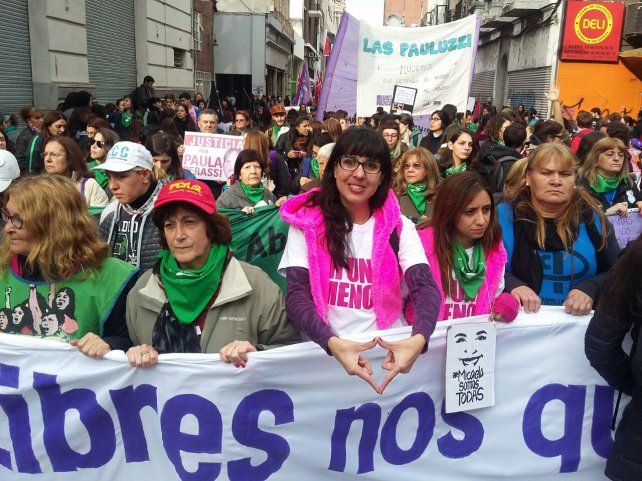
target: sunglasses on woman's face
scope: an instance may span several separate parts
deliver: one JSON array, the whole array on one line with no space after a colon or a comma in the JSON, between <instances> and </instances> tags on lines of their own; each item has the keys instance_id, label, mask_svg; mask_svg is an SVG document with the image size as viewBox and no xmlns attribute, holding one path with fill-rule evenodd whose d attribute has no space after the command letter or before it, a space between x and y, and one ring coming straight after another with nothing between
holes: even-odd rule
<instances>
[{"instance_id":1,"label":"sunglasses on woman's face","mask_svg":"<svg viewBox=\"0 0 642 481\"><path fill-rule=\"evenodd\" d=\"M95 139L91 139L90 142L91 145L95 145L94 144L99 148L103 148L108 146L108 144L106 142L97 140Z\"/></svg>"}]
</instances>

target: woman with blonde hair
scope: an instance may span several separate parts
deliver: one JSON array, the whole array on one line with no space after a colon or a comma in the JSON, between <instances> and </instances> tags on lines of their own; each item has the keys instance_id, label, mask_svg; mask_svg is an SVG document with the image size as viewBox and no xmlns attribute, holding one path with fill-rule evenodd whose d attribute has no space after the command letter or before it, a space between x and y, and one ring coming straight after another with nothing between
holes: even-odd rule
<instances>
[{"instance_id":1,"label":"woman with blonde hair","mask_svg":"<svg viewBox=\"0 0 642 481\"><path fill-rule=\"evenodd\" d=\"M0 248L0 289L6 293L6 302L12 313L8 331L23 334L57 339L77 345L84 354L95 357L103 355L111 349L126 349L131 346L125 321L126 296L136 279L138 270L126 263L110 257L107 244L100 239L96 223L89 215L83 198L72 181L64 176L54 175L17 179L5 192L7 203L1 211L4 222L4 238Z\"/></svg>"},{"instance_id":2,"label":"woman with blonde hair","mask_svg":"<svg viewBox=\"0 0 642 481\"><path fill-rule=\"evenodd\" d=\"M429 217L432 209L432 203L440 178L437 162L432 154L426 148L418 147L406 151L400 159L400 168L393 181L393 189L398 198L402 214L410 218L415 224Z\"/></svg>"},{"instance_id":3,"label":"woman with blonde hair","mask_svg":"<svg viewBox=\"0 0 642 481\"><path fill-rule=\"evenodd\" d=\"M540 146L528 156L523 181L517 182L514 193L503 203L498 206L498 213L508 260L506 266L506 291L518 299L526 312L538 312L540 305L563 305L569 314L582 315L590 312L611 267L615 262L619 249L612 227L599 207L583 189L575 188L576 174L576 161L571 149L560 143L547 143Z\"/></svg>"},{"instance_id":4,"label":"woman with blonde hair","mask_svg":"<svg viewBox=\"0 0 642 481\"><path fill-rule=\"evenodd\" d=\"M626 157L627 149L624 143L616 138L607 137L598 141L593 147L579 170L580 183L600 206L607 215L616 214L624 217L630 208L642 208L642 195L630 176L630 170Z\"/></svg>"}]
</instances>

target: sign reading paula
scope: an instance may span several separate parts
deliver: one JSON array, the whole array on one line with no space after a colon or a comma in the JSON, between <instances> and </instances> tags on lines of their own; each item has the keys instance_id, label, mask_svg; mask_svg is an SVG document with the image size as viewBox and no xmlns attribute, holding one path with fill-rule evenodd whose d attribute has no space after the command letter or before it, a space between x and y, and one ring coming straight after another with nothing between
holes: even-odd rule
<instances>
[{"instance_id":1,"label":"sign reading paula","mask_svg":"<svg viewBox=\"0 0 642 481\"><path fill-rule=\"evenodd\" d=\"M563 60L576 60L600 62L617 62L618 58L625 6L623 2L592 2L577 0L568 0L565 19L561 58Z\"/></svg>"}]
</instances>

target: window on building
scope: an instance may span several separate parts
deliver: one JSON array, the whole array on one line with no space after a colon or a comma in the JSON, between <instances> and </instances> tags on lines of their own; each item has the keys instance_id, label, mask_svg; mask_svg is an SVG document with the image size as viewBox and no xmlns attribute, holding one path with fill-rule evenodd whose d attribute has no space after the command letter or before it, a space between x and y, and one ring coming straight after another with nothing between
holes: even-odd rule
<instances>
[{"instance_id":1,"label":"window on building","mask_svg":"<svg viewBox=\"0 0 642 481\"><path fill-rule=\"evenodd\" d=\"M202 14L198 12L194 12L193 23L193 29L194 49L198 51L202 50L202 32L203 26Z\"/></svg>"},{"instance_id":2,"label":"window on building","mask_svg":"<svg viewBox=\"0 0 642 481\"><path fill-rule=\"evenodd\" d=\"M186 51L182 49L174 48L174 68L182 69L184 68Z\"/></svg>"}]
</instances>

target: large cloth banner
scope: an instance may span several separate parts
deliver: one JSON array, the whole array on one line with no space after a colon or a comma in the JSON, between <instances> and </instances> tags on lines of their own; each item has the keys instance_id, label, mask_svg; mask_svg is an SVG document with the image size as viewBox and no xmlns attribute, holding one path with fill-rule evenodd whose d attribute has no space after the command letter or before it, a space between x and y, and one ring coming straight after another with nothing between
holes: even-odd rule
<instances>
[{"instance_id":1,"label":"large cloth banner","mask_svg":"<svg viewBox=\"0 0 642 481\"><path fill-rule=\"evenodd\" d=\"M182 161L182 166L190 171L199 179L204 180L225 181L233 175L236 158L243 148L243 138L239 136L193 132L186 132L184 142L185 149Z\"/></svg>"},{"instance_id":2,"label":"large cloth banner","mask_svg":"<svg viewBox=\"0 0 642 481\"><path fill-rule=\"evenodd\" d=\"M324 111L341 109L367 116L374 114L378 106L389 110L395 85L417 88L418 92L413 111L416 123L426 126L431 112L448 103L456 105L459 111L465 111L473 71L479 28L477 18L473 15L457 21L430 27L409 28L399 27L380 27L361 22L344 12L328 63L318 109L318 119L322 117Z\"/></svg>"},{"instance_id":3,"label":"large cloth banner","mask_svg":"<svg viewBox=\"0 0 642 481\"><path fill-rule=\"evenodd\" d=\"M615 392L592 370L584 356L583 339L589 317L573 318L558 308L544 308L537 314L521 314L513 324L498 324L495 372L495 407L450 414L443 410L446 322L440 324L431 340L428 352L420 356L409 374L397 376L380 397L362 379L348 376L339 363L311 342L251 354L246 369L222 363L216 355L163 354L154 368L131 369L122 352L112 352L100 360L84 357L71 346L18 335L0 334L0 480L132 480L328 481L345 479L469 481L482 480L592 481L605 479L602 473L612 441L609 425ZM386 373L380 367L386 352L378 347L364 354L372 363L376 380L380 382ZM383 332L385 340L407 338L409 327ZM462 381L464 390L474 390L474 379ZM460 320L466 322L485 320L478 317Z\"/></svg>"},{"instance_id":4,"label":"large cloth banner","mask_svg":"<svg viewBox=\"0 0 642 481\"><path fill-rule=\"evenodd\" d=\"M287 240L289 224L282 220L279 213L279 208L273 205L256 208L252 215L248 215L242 211L229 209L218 209L219 213L227 216L231 223L234 255L237 259L259 267L285 292L286 283L284 278L277 271Z\"/></svg>"},{"instance_id":5,"label":"large cloth banner","mask_svg":"<svg viewBox=\"0 0 642 481\"><path fill-rule=\"evenodd\" d=\"M418 88L412 115L426 115L446 104L455 104L459 111L465 111L474 63L477 40L477 17L472 15L460 20L432 27L411 28L399 27L379 27L361 22L359 36L357 91L357 112L374 113L377 107L384 107L387 111L391 104L394 85Z\"/></svg>"}]
</instances>

